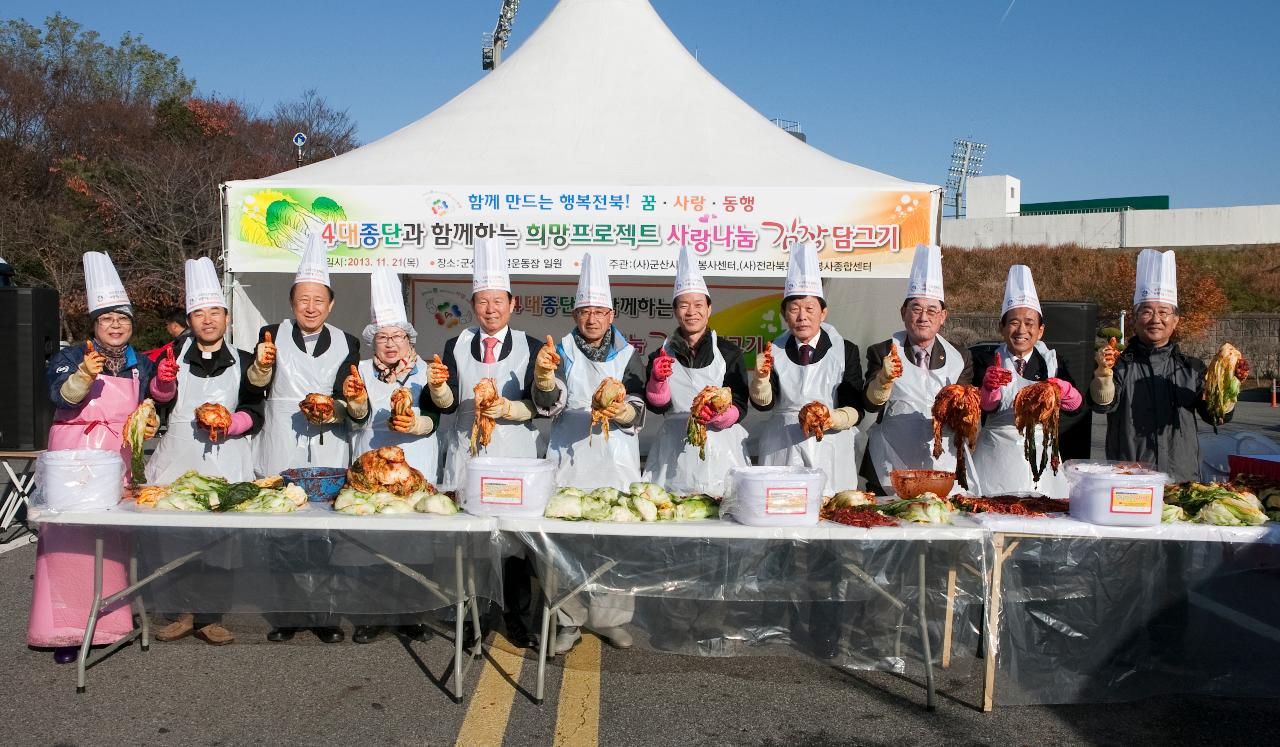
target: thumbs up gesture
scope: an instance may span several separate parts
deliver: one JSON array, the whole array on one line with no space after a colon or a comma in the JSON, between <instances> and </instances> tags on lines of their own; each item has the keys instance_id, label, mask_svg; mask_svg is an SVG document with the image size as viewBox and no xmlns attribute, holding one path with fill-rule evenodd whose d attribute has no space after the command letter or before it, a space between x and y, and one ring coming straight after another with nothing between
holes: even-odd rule
<instances>
[{"instance_id":1,"label":"thumbs up gesture","mask_svg":"<svg viewBox=\"0 0 1280 747\"><path fill-rule=\"evenodd\" d=\"M275 362L277 353L276 348L272 341L272 335L269 331L264 333L264 339L256 346L255 353L255 360L259 368L266 370L272 368Z\"/></svg>"},{"instance_id":2,"label":"thumbs up gesture","mask_svg":"<svg viewBox=\"0 0 1280 747\"><path fill-rule=\"evenodd\" d=\"M534 379L535 387L542 391L552 391L555 387L555 372L561 363L561 358L556 349L554 340L551 335L547 335L544 344L537 354L535 361Z\"/></svg>"},{"instance_id":3,"label":"thumbs up gesture","mask_svg":"<svg viewBox=\"0 0 1280 747\"><path fill-rule=\"evenodd\" d=\"M367 391L360 376L356 365L351 365L349 375L344 379L342 388L344 398L349 402L362 403L367 401Z\"/></svg>"},{"instance_id":4,"label":"thumbs up gesture","mask_svg":"<svg viewBox=\"0 0 1280 747\"><path fill-rule=\"evenodd\" d=\"M1002 368L1002 360L999 352L996 352L994 362L987 369L983 379L982 388L991 391L1000 389L1012 382L1013 376L1012 372Z\"/></svg>"},{"instance_id":5,"label":"thumbs up gesture","mask_svg":"<svg viewBox=\"0 0 1280 747\"><path fill-rule=\"evenodd\" d=\"M428 382L430 386L437 387L447 383L450 375L450 371L441 360L439 355L435 354L432 361L428 366Z\"/></svg>"},{"instance_id":6,"label":"thumbs up gesture","mask_svg":"<svg viewBox=\"0 0 1280 747\"><path fill-rule=\"evenodd\" d=\"M176 381L178 373L179 367L174 355L172 346L166 349L164 358L159 363L157 369L157 377L159 381L167 383Z\"/></svg>"},{"instance_id":7,"label":"thumbs up gesture","mask_svg":"<svg viewBox=\"0 0 1280 747\"><path fill-rule=\"evenodd\" d=\"M656 381L661 382L665 381L672 375L674 359L668 352L665 347L662 347L654 361L652 369L652 376Z\"/></svg>"},{"instance_id":8,"label":"thumbs up gesture","mask_svg":"<svg viewBox=\"0 0 1280 747\"><path fill-rule=\"evenodd\" d=\"M762 352L757 355L756 366L754 370L758 378L763 379L769 379L774 364L772 344L768 344Z\"/></svg>"}]
</instances>

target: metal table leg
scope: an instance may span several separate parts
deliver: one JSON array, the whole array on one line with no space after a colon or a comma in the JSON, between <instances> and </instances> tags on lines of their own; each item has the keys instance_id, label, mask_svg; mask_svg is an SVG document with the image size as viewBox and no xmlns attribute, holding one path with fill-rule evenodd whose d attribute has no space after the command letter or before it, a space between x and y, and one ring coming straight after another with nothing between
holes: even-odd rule
<instances>
[{"instance_id":1,"label":"metal table leg","mask_svg":"<svg viewBox=\"0 0 1280 747\"><path fill-rule=\"evenodd\" d=\"M922 648L926 678L926 708L931 711L935 710L935 685L926 611L927 607L926 566L926 558L928 543L925 543L918 556L919 576L918 611Z\"/></svg>"},{"instance_id":2,"label":"metal table leg","mask_svg":"<svg viewBox=\"0 0 1280 747\"><path fill-rule=\"evenodd\" d=\"M27 466L20 475L14 471L8 460L1 460L10 480L10 485L3 503L0 507L0 531L7 531L12 523L20 507L25 504L29 504L30 494L35 482L35 477L33 464L34 460L27 459Z\"/></svg>"},{"instance_id":3,"label":"metal table leg","mask_svg":"<svg viewBox=\"0 0 1280 747\"><path fill-rule=\"evenodd\" d=\"M616 566L619 560L609 560L594 571L579 585L553 603L544 605L542 629L542 637L539 648L539 657L537 681L535 697L535 703L540 705L544 702L545 680L545 674L549 636L554 627L551 620L551 616L558 612L561 606L570 599L581 593L601 576ZM553 588L550 582L543 589ZM554 576L549 572L548 577Z\"/></svg>"},{"instance_id":4,"label":"metal table leg","mask_svg":"<svg viewBox=\"0 0 1280 747\"><path fill-rule=\"evenodd\" d=\"M983 698L982 711L989 712L993 709L995 676L997 661L1000 610L1002 593L1002 570L1004 562L1019 544L1016 540L1010 544L1008 549L1004 549L1005 535L1001 533L992 533L992 540L994 560L987 603L988 607L985 634L986 644L985 648Z\"/></svg>"}]
</instances>

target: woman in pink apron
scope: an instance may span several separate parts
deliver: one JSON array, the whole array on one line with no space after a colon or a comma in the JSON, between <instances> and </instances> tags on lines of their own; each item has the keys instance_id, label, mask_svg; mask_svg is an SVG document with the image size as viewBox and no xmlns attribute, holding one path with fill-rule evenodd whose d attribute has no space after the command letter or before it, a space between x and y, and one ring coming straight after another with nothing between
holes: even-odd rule
<instances>
[{"instance_id":1,"label":"woman in pink apron","mask_svg":"<svg viewBox=\"0 0 1280 747\"><path fill-rule=\"evenodd\" d=\"M119 449L126 465L130 463L131 451L123 441L125 421L146 395L161 403L172 399L176 390L176 364L168 360L155 364L128 345L133 332L133 311L108 256L90 251L84 258L90 316L94 325L92 342L58 351L51 360L46 374L52 399L57 408L49 439L49 450L86 449ZM33 647L55 647L55 659L63 664L74 660L82 640L93 597L95 531L84 527L45 525L40 530L27 642ZM127 587L126 548L111 535L104 537L103 597ZM128 603L123 601L98 619L92 644L105 646L132 631L133 623ZM147 436L152 437L159 422L148 423Z\"/></svg>"}]
</instances>

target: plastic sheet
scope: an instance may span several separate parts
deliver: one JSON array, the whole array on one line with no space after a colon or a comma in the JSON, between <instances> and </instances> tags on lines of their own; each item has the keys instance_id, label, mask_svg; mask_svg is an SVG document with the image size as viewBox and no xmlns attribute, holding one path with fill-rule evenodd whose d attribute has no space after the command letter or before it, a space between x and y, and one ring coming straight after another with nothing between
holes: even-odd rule
<instances>
[{"instance_id":1,"label":"plastic sheet","mask_svg":"<svg viewBox=\"0 0 1280 747\"><path fill-rule=\"evenodd\" d=\"M284 515L166 512L122 506L108 511L35 515L37 522L92 526L104 536L123 541L137 558L140 579L173 562L186 560L141 589L145 605L157 613L264 613L273 626L335 624L345 617L363 624L398 623L406 615L444 608L472 595L488 600L501 600L500 558L494 520L458 514L453 516L411 515L353 517L315 507Z\"/></svg>"},{"instance_id":2,"label":"plastic sheet","mask_svg":"<svg viewBox=\"0 0 1280 747\"><path fill-rule=\"evenodd\" d=\"M994 552L1008 552L999 574L997 667L993 703L1003 705L1125 701L1172 693L1270 697L1278 694L1276 674L1280 669L1280 526L1234 527L1176 524L1139 528L1093 526L1065 518L1025 519L981 514L978 522L993 531Z\"/></svg>"},{"instance_id":3,"label":"plastic sheet","mask_svg":"<svg viewBox=\"0 0 1280 747\"><path fill-rule=\"evenodd\" d=\"M951 656L973 657L980 643L978 626L985 583L985 533L974 525L862 529L823 522L815 527L755 528L728 521L628 524L500 519L499 529L525 543L537 564L544 592L555 601L582 585L586 594L633 596L635 610L626 627L636 633L637 645L689 655L726 656L753 654L777 655L790 648L848 667L905 671L907 660L922 661L918 610L921 556L924 561L926 614L933 661L942 660L949 582L953 574Z\"/></svg>"}]
</instances>

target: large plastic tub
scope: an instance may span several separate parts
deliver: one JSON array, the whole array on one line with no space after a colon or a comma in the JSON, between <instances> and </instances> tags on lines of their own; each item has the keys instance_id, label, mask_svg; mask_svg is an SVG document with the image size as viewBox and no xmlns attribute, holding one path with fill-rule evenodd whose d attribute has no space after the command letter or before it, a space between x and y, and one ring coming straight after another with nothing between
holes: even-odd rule
<instances>
[{"instance_id":1,"label":"large plastic tub","mask_svg":"<svg viewBox=\"0 0 1280 747\"><path fill-rule=\"evenodd\" d=\"M119 452L93 449L47 451L38 458L36 470L37 490L36 505L52 511L64 512L108 509L119 503L123 493L125 465Z\"/></svg>"},{"instance_id":2,"label":"large plastic tub","mask_svg":"<svg viewBox=\"0 0 1280 747\"><path fill-rule=\"evenodd\" d=\"M814 525L818 524L826 478L825 473L818 469L798 467L770 466L733 467L729 476L729 494L722 500L721 513L732 517L740 523L751 526L791 526Z\"/></svg>"},{"instance_id":3,"label":"large plastic tub","mask_svg":"<svg viewBox=\"0 0 1280 747\"><path fill-rule=\"evenodd\" d=\"M1070 460L1063 467L1070 486L1070 517L1089 523L1113 526L1157 526L1161 521L1164 487L1169 478L1166 474L1131 463L1079 460Z\"/></svg>"},{"instance_id":4,"label":"large plastic tub","mask_svg":"<svg viewBox=\"0 0 1280 747\"><path fill-rule=\"evenodd\" d=\"M461 506L466 512L484 516L541 517L555 488L553 463L547 459L526 458L476 457L467 462L465 483L461 489Z\"/></svg>"}]
</instances>

